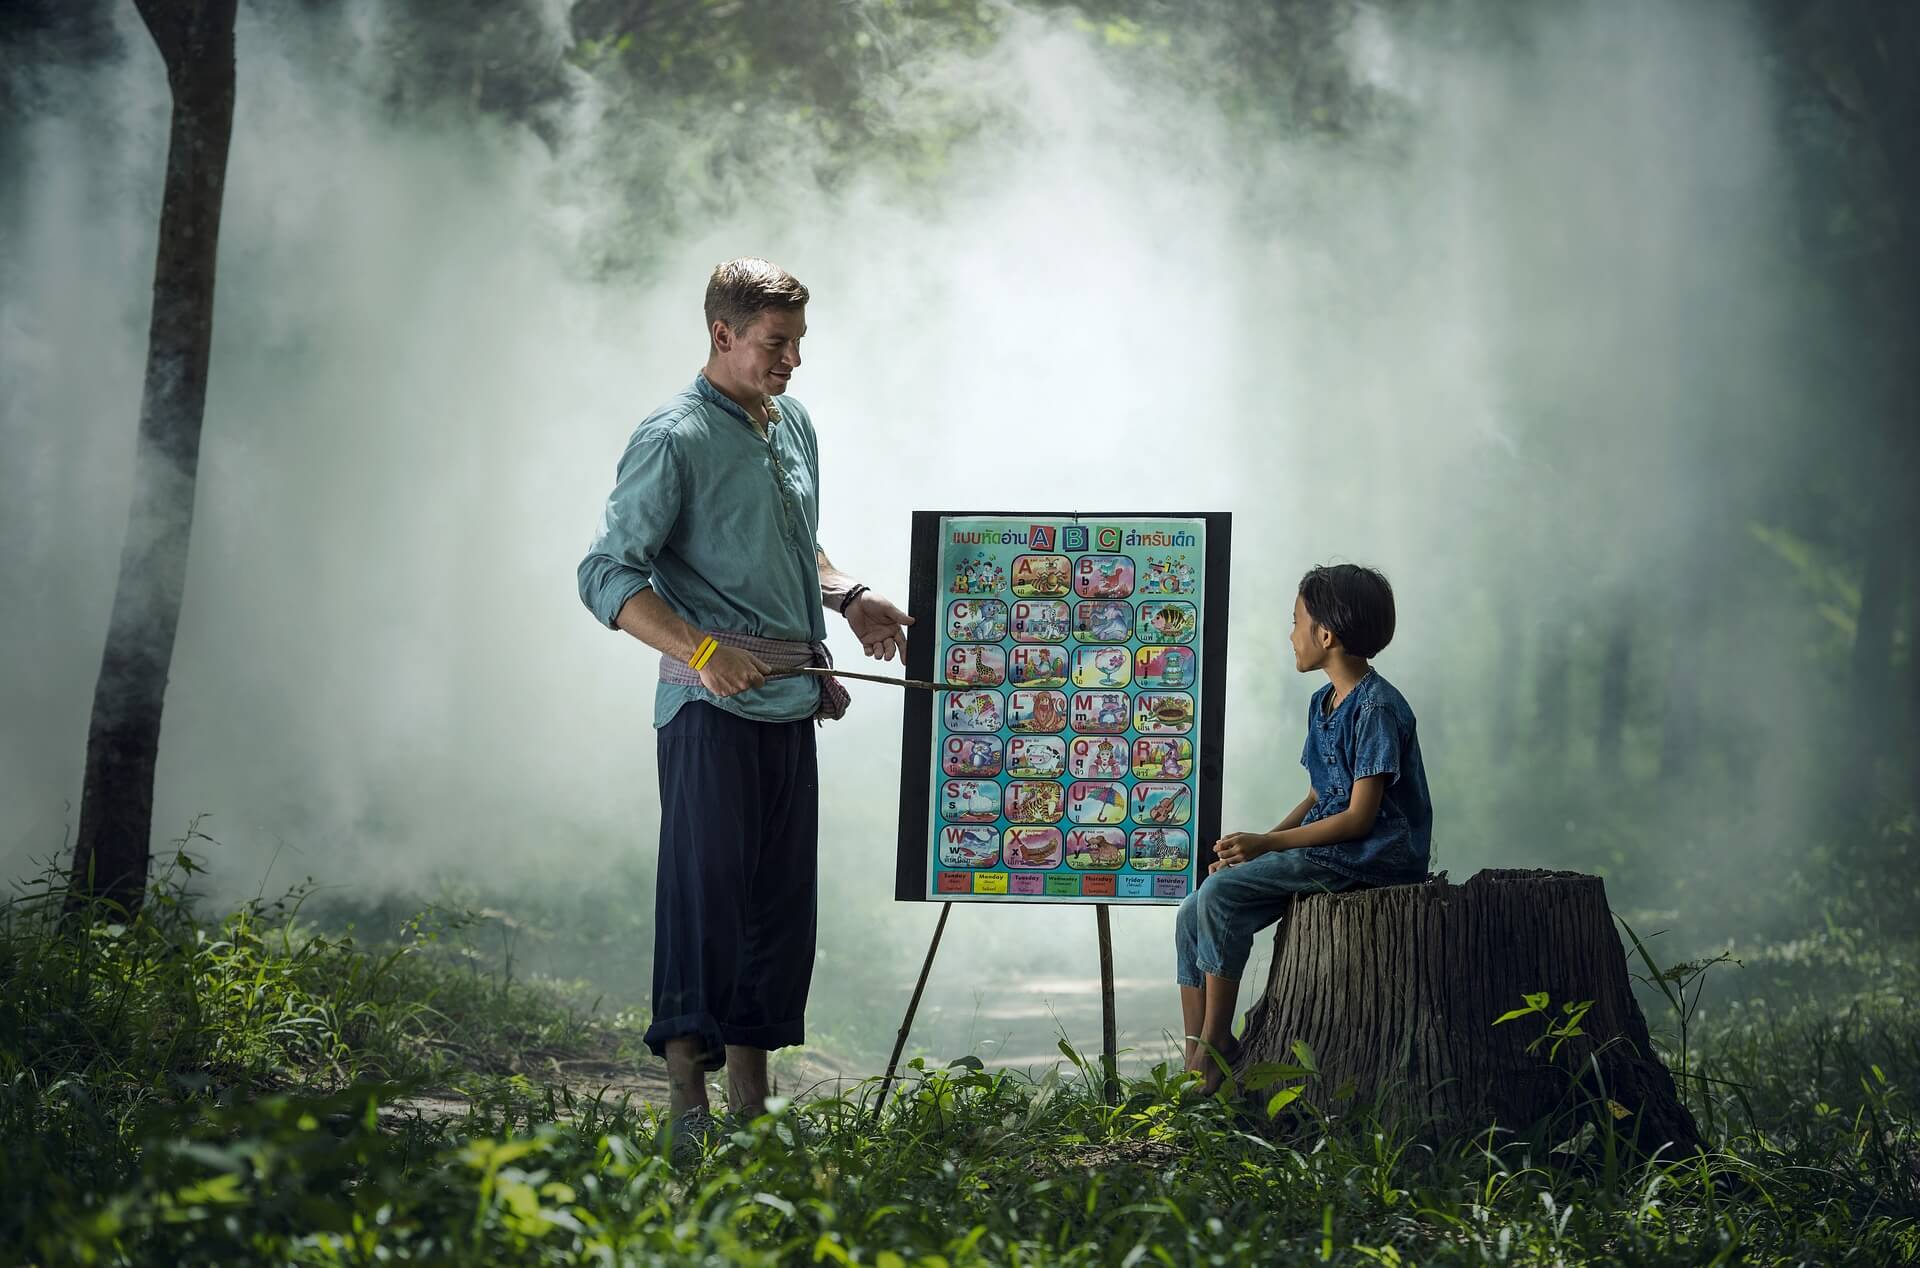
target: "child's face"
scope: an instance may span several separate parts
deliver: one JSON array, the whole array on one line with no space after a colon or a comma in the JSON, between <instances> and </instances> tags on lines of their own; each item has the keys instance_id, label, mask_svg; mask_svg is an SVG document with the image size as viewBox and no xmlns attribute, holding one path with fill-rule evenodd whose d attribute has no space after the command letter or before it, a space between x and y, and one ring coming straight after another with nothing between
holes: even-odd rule
<instances>
[{"instance_id":1,"label":"child's face","mask_svg":"<svg viewBox=\"0 0 1920 1268\"><path fill-rule=\"evenodd\" d=\"M1298 672L1311 672L1324 666L1334 640L1330 631L1314 623L1305 606L1303 597L1296 595L1290 639L1294 652Z\"/></svg>"}]
</instances>

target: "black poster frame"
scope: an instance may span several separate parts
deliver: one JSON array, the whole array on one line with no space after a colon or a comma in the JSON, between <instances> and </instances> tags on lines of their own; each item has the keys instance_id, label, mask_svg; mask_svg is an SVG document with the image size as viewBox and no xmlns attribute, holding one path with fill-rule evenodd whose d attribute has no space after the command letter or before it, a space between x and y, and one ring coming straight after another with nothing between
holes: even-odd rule
<instances>
[{"instance_id":1,"label":"black poster frame","mask_svg":"<svg viewBox=\"0 0 1920 1268\"><path fill-rule=\"evenodd\" d=\"M1205 567L1200 644L1202 659L1195 848L1200 878L1214 859L1213 845L1220 837L1232 521L1232 512L1041 512L985 510L913 511L908 611L916 619L906 656L906 676L928 682L942 681L934 655L942 607L940 520L947 518L995 517L1091 524L1141 518L1201 520L1206 524ZM932 845L927 836L933 790L931 753L938 692L909 691L903 710L900 802L896 866L896 901L940 902L953 899L927 892L927 863ZM1020 905L1089 906L1089 900L1025 896L1011 901ZM1121 906L1164 904L1103 900Z\"/></svg>"}]
</instances>

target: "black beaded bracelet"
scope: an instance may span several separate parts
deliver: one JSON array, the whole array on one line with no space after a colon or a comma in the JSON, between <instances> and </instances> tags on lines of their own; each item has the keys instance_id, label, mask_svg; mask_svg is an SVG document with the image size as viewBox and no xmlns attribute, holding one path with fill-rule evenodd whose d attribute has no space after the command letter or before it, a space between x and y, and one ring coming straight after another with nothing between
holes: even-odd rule
<instances>
[{"instance_id":1,"label":"black beaded bracelet","mask_svg":"<svg viewBox=\"0 0 1920 1268\"><path fill-rule=\"evenodd\" d=\"M863 593L867 592L871 588L862 584L856 584L843 598L837 609L840 614L844 616L851 604Z\"/></svg>"}]
</instances>

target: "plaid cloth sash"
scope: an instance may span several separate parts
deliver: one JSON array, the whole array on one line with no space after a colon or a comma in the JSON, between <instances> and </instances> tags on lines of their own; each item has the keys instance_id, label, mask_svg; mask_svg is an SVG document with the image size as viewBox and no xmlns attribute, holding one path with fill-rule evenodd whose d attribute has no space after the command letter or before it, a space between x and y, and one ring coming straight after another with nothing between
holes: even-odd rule
<instances>
[{"instance_id":1,"label":"plaid cloth sash","mask_svg":"<svg viewBox=\"0 0 1920 1268\"><path fill-rule=\"evenodd\" d=\"M719 644L743 650L774 670L808 667L832 668L831 656L822 642L765 638L731 631L707 631ZM818 723L844 717L850 702L850 695L844 686L832 677L815 677L820 689L820 704L813 717ZM684 686L701 686L700 674L683 660L663 654L660 663L661 681Z\"/></svg>"}]
</instances>

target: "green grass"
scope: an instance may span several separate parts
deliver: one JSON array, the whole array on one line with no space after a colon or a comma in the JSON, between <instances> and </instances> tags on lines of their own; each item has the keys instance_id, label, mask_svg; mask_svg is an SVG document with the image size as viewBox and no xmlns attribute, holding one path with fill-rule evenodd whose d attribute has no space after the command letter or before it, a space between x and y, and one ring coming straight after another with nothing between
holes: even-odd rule
<instances>
[{"instance_id":1,"label":"green grass","mask_svg":"<svg viewBox=\"0 0 1920 1268\"><path fill-rule=\"evenodd\" d=\"M1241 1104L1197 1098L1164 1070L1126 1084L1117 1107L1103 1103L1093 1071L1077 1057L1043 1078L985 1071L976 1060L916 1064L876 1126L873 1083L740 1126L699 1167L677 1172L659 1155L651 1106L541 1084L527 1053L632 1052L639 1018L598 1018L577 990L477 971L449 934L462 917L430 912L377 949L302 922L299 893L202 921L186 895L194 863L178 852L139 917L66 938L57 929L59 878L51 876L0 912L0 1252L5 1262L132 1264L618 1263L1161 1264L1274 1262L1536 1264L1895 1263L1920 1261L1920 1139L1907 1089L1920 1066L1913 949L1839 929L1743 954L1750 968L1715 971L1710 1007L1693 1002L1705 979L1673 974L1687 1034L1687 1096L1710 1139L1706 1156L1629 1162L1595 1129L1571 1121L1437 1142L1349 1111L1334 1120L1297 1101L1276 1127L1263 1113L1273 1086ZM396 1111L411 1090L458 1085L472 1097L466 1112L440 1120ZM1744 973L1768 988L1772 1002L1734 1002Z\"/></svg>"}]
</instances>

